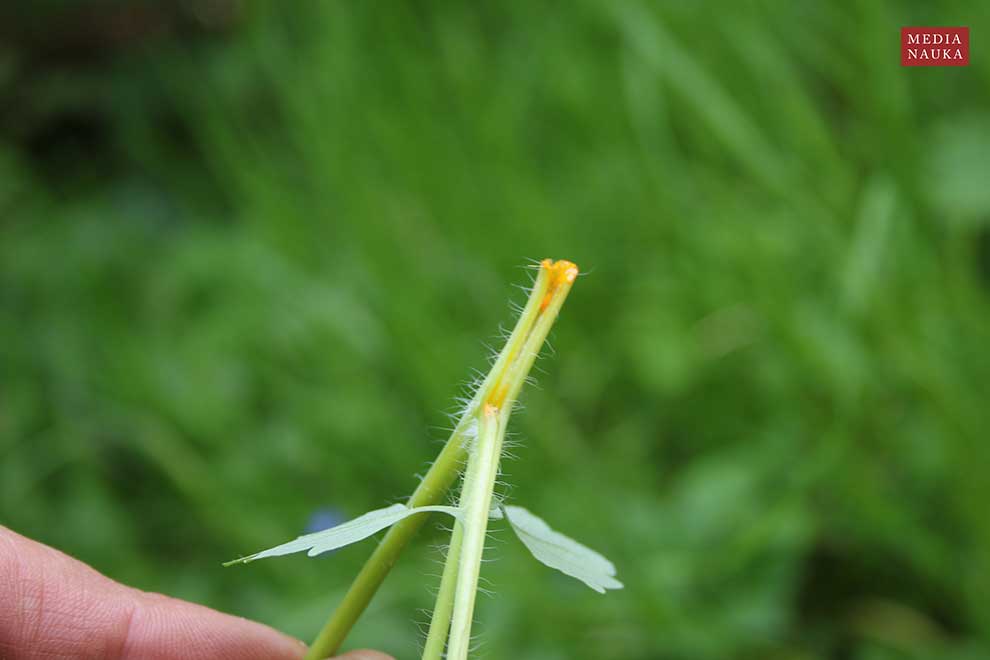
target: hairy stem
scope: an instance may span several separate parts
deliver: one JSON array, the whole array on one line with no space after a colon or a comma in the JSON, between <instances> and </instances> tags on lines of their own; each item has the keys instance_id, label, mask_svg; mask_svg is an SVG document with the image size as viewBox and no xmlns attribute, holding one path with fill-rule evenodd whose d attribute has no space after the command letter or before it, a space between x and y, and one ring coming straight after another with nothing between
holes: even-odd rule
<instances>
[{"instance_id":1,"label":"hairy stem","mask_svg":"<svg viewBox=\"0 0 990 660\"><path fill-rule=\"evenodd\" d=\"M451 620L465 529L462 519L458 518L455 522L433 613L423 655L421 660L440 660L445 647ZM477 472L471 469L470 463L464 475L459 506L464 511L463 493L471 489L473 481L477 479Z\"/></svg>"},{"instance_id":2,"label":"hairy stem","mask_svg":"<svg viewBox=\"0 0 990 660\"><path fill-rule=\"evenodd\" d=\"M429 516L424 514L412 516L393 525L360 571L338 607L312 644L305 656L305 660L321 660L335 654L349 631L366 607L407 544ZM407 504L411 508L435 504L444 495L459 472L463 459L463 450L460 446L462 431L459 426L452 435L429 471Z\"/></svg>"},{"instance_id":3,"label":"hairy stem","mask_svg":"<svg viewBox=\"0 0 990 660\"><path fill-rule=\"evenodd\" d=\"M525 308L501 353L465 411L439 455L407 503L410 508L436 504L445 494L459 473L466 454L464 436L480 407L500 387L508 369L514 364L538 322L545 315L547 298L552 295L555 277L548 259L542 263ZM425 522L428 516L417 516L405 519L393 526L364 565L337 608L309 648L304 660L321 660L336 653L349 631L369 603L408 542Z\"/></svg>"},{"instance_id":4,"label":"hairy stem","mask_svg":"<svg viewBox=\"0 0 990 660\"><path fill-rule=\"evenodd\" d=\"M432 614L430 626L422 657L422 660L441 660L444 650L451 619L459 561L464 533L464 526L458 519L454 526L434 609Z\"/></svg>"},{"instance_id":5,"label":"hairy stem","mask_svg":"<svg viewBox=\"0 0 990 660\"><path fill-rule=\"evenodd\" d=\"M465 660L468 654L475 601L489 513L501 452L504 429L501 425L497 408L486 403L479 420L479 429L476 441L471 448L461 503L464 531L458 568L452 619L450 629L448 660Z\"/></svg>"}]
</instances>

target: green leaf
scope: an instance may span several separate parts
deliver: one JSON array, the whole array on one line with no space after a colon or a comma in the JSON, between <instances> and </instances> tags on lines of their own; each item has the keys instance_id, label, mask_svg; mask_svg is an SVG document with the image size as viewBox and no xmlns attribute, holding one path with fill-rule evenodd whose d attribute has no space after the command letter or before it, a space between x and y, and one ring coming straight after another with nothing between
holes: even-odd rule
<instances>
[{"instance_id":1,"label":"green leaf","mask_svg":"<svg viewBox=\"0 0 990 660\"><path fill-rule=\"evenodd\" d=\"M536 559L544 564L579 580L600 593L604 593L606 589L623 589L622 583L615 579L616 571L614 564L600 554L550 528L547 523L524 508L516 506L503 506L503 511L515 533Z\"/></svg>"},{"instance_id":2,"label":"green leaf","mask_svg":"<svg viewBox=\"0 0 990 660\"><path fill-rule=\"evenodd\" d=\"M312 557L365 539L405 518L419 513L436 512L448 513L456 518L461 515L461 510L455 507L438 505L410 508L403 504L395 504L388 507L370 511L352 520L322 531L298 537L294 540L254 554L224 563L224 566L305 551Z\"/></svg>"}]
</instances>

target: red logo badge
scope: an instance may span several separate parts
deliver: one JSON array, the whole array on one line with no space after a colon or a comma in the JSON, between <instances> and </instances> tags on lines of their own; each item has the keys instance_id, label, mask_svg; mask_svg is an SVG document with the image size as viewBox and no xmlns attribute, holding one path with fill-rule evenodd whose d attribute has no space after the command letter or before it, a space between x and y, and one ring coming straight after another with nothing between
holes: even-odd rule
<instances>
[{"instance_id":1,"label":"red logo badge","mask_svg":"<svg viewBox=\"0 0 990 660\"><path fill-rule=\"evenodd\" d=\"M967 66L969 62L969 27L901 27L901 66Z\"/></svg>"}]
</instances>

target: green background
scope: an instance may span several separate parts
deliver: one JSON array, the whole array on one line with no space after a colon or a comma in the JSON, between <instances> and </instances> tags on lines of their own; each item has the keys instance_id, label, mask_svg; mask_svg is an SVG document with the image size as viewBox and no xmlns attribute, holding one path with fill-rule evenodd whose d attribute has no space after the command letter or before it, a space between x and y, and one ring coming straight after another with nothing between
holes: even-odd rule
<instances>
[{"instance_id":1,"label":"green background","mask_svg":"<svg viewBox=\"0 0 990 660\"><path fill-rule=\"evenodd\" d=\"M988 3L912 2L558 2L72 3L6 3L0 17L0 523L76 555L117 580L212 605L311 639L372 547L371 540L314 561L298 555L222 570L219 562L282 542L304 530L316 511L347 518L405 497L441 445L457 397L511 325L532 258L568 258L582 267L522 412L513 419L517 458L504 465L511 498L615 560L627 589L602 596L534 562L508 532L498 532L483 574L495 596L478 601L480 656L519 659L961 659L990 657L990 412L990 47ZM432 525L408 550L348 642L416 658L440 568L442 530ZM901 68L898 37L901 25L969 25L973 44L969 68Z\"/></svg>"}]
</instances>

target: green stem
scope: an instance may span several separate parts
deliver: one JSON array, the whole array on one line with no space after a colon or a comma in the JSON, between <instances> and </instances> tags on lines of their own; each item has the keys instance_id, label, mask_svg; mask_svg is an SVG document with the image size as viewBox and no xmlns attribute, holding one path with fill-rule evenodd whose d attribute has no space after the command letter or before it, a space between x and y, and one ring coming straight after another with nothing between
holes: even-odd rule
<instances>
[{"instance_id":1,"label":"green stem","mask_svg":"<svg viewBox=\"0 0 990 660\"><path fill-rule=\"evenodd\" d=\"M458 567L454 604L450 633L448 660L466 660L468 654L475 601L485 540L489 512L500 459L504 428L500 423L498 409L493 406L486 404L479 421L478 435L470 453L461 505L463 516L464 535Z\"/></svg>"},{"instance_id":2,"label":"green stem","mask_svg":"<svg viewBox=\"0 0 990 660\"><path fill-rule=\"evenodd\" d=\"M422 660L440 660L445 647L452 614L459 562L464 535L464 524L459 517L455 521L441 579L440 585L423 654ZM469 468L465 471L462 487L462 493L471 488L471 484L476 478L476 473ZM463 509L464 503L462 495L459 505Z\"/></svg>"},{"instance_id":3,"label":"green stem","mask_svg":"<svg viewBox=\"0 0 990 660\"><path fill-rule=\"evenodd\" d=\"M468 406L441 452L407 503L410 508L436 504L444 495L459 473L465 456L464 435L483 401L487 400L495 389L500 387L505 373L515 361L544 311L543 303L550 289L550 276L547 268L541 266L526 305L510 337L488 375ZM321 660L336 653L348 633L367 606L408 542L425 522L428 516L418 515L404 519L391 528L356 577L339 605L309 648L304 660Z\"/></svg>"},{"instance_id":4,"label":"green stem","mask_svg":"<svg viewBox=\"0 0 990 660\"><path fill-rule=\"evenodd\" d=\"M454 603L454 597L464 536L464 524L459 517L454 525L435 606L433 612L422 660L440 660L446 644ZM464 475L459 506L463 512L465 504L463 493L470 491L474 482L477 478L477 471L470 469L470 462Z\"/></svg>"},{"instance_id":5,"label":"green stem","mask_svg":"<svg viewBox=\"0 0 990 660\"><path fill-rule=\"evenodd\" d=\"M338 607L312 644L305 656L305 660L321 660L335 654L349 631L364 610L405 547L429 516L416 514L393 525L360 571ZM411 508L435 504L446 492L460 470L463 452L460 443L462 432L458 427L406 505Z\"/></svg>"},{"instance_id":6,"label":"green stem","mask_svg":"<svg viewBox=\"0 0 990 660\"><path fill-rule=\"evenodd\" d=\"M459 560L464 534L464 525L458 520L455 524L451 537L440 585L423 654L422 660L440 660L444 649L451 619Z\"/></svg>"}]
</instances>

